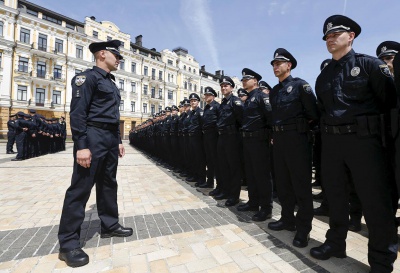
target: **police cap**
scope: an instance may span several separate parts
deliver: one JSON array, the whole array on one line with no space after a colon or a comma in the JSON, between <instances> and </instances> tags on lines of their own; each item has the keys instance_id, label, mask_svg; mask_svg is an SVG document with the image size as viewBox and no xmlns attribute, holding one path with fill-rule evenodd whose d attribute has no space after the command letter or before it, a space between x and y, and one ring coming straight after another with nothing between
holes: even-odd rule
<instances>
[{"instance_id":1,"label":"police cap","mask_svg":"<svg viewBox=\"0 0 400 273\"><path fill-rule=\"evenodd\" d=\"M279 48L274 51L273 61L272 59L271 64L272 66L274 61L279 61L290 62L292 63L291 70L295 69L297 65L297 61L290 52L283 48Z\"/></svg>"},{"instance_id":2,"label":"police cap","mask_svg":"<svg viewBox=\"0 0 400 273\"><path fill-rule=\"evenodd\" d=\"M190 102L189 99L184 99L183 101L183 105L186 106L190 106Z\"/></svg>"},{"instance_id":3,"label":"police cap","mask_svg":"<svg viewBox=\"0 0 400 273\"><path fill-rule=\"evenodd\" d=\"M333 59L327 59L323 61L320 66L320 70L322 71L332 60Z\"/></svg>"},{"instance_id":4,"label":"police cap","mask_svg":"<svg viewBox=\"0 0 400 273\"><path fill-rule=\"evenodd\" d=\"M117 40L109 40L111 41L103 42L92 43L89 45L89 49L93 54L101 50L105 50L109 51L114 54L117 55L120 60L123 59L123 58L119 51L119 48L121 44L121 41Z\"/></svg>"},{"instance_id":5,"label":"police cap","mask_svg":"<svg viewBox=\"0 0 400 273\"><path fill-rule=\"evenodd\" d=\"M20 111L16 113L18 114L17 115L20 117L26 116L25 115L25 113L21 111Z\"/></svg>"},{"instance_id":6,"label":"police cap","mask_svg":"<svg viewBox=\"0 0 400 273\"><path fill-rule=\"evenodd\" d=\"M183 101L180 101L178 106L179 108L183 107L184 103Z\"/></svg>"},{"instance_id":7,"label":"police cap","mask_svg":"<svg viewBox=\"0 0 400 273\"><path fill-rule=\"evenodd\" d=\"M165 106L165 111L167 112L171 112L171 107L167 106L166 108Z\"/></svg>"},{"instance_id":8,"label":"police cap","mask_svg":"<svg viewBox=\"0 0 400 273\"><path fill-rule=\"evenodd\" d=\"M259 82L259 86L261 89L265 89L272 90L271 86L267 83L265 81L261 81Z\"/></svg>"},{"instance_id":9,"label":"police cap","mask_svg":"<svg viewBox=\"0 0 400 273\"><path fill-rule=\"evenodd\" d=\"M238 97L248 96L249 95L247 91L245 89L241 88L239 90L238 88L237 94L238 92Z\"/></svg>"},{"instance_id":10,"label":"police cap","mask_svg":"<svg viewBox=\"0 0 400 273\"><path fill-rule=\"evenodd\" d=\"M191 93L189 96L189 100L196 100L200 101L200 97L195 93Z\"/></svg>"},{"instance_id":11,"label":"police cap","mask_svg":"<svg viewBox=\"0 0 400 273\"><path fill-rule=\"evenodd\" d=\"M249 79L254 79L254 77L257 81L257 82L261 80L262 78L263 77L254 71L250 69L246 68L245 67L242 71L242 77L241 81Z\"/></svg>"},{"instance_id":12,"label":"police cap","mask_svg":"<svg viewBox=\"0 0 400 273\"><path fill-rule=\"evenodd\" d=\"M36 110L35 109L31 109L30 108L29 113L35 114L36 112Z\"/></svg>"},{"instance_id":13,"label":"police cap","mask_svg":"<svg viewBox=\"0 0 400 273\"><path fill-rule=\"evenodd\" d=\"M217 94L215 90L211 87L210 88L209 86L205 88L204 95L213 95L215 98L217 95Z\"/></svg>"},{"instance_id":14,"label":"police cap","mask_svg":"<svg viewBox=\"0 0 400 273\"><path fill-rule=\"evenodd\" d=\"M166 111L165 110L161 110L160 113L160 115L165 115L166 113Z\"/></svg>"},{"instance_id":15,"label":"police cap","mask_svg":"<svg viewBox=\"0 0 400 273\"><path fill-rule=\"evenodd\" d=\"M177 106L176 105L172 105L171 108L172 111L178 111L179 110Z\"/></svg>"},{"instance_id":16,"label":"police cap","mask_svg":"<svg viewBox=\"0 0 400 273\"><path fill-rule=\"evenodd\" d=\"M13 114L8 116L11 117L9 118L17 116L17 114Z\"/></svg>"},{"instance_id":17,"label":"police cap","mask_svg":"<svg viewBox=\"0 0 400 273\"><path fill-rule=\"evenodd\" d=\"M393 56L397 54L400 50L400 43L392 41L387 41L383 42L377 47L376 52L377 57L380 58L387 56Z\"/></svg>"},{"instance_id":18,"label":"police cap","mask_svg":"<svg viewBox=\"0 0 400 273\"><path fill-rule=\"evenodd\" d=\"M336 32L354 32L355 34L355 39L361 32L361 28L356 22L349 18L345 16L341 15L332 15L326 19L323 28L323 33L324 35L322 39L326 41L326 35Z\"/></svg>"},{"instance_id":19,"label":"police cap","mask_svg":"<svg viewBox=\"0 0 400 273\"><path fill-rule=\"evenodd\" d=\"M224 84L228 84L232 86L233 87L235 87L235 84L232 79L228 76L225 76L221 77L219 81L220 85Z\"/></svg>"}]
</instances>

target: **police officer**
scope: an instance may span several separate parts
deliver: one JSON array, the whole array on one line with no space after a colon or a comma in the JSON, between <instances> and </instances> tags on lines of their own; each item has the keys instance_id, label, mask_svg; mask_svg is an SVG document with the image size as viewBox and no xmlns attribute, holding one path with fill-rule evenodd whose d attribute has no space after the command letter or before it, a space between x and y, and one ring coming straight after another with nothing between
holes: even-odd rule
<instances>
[{"instance_id":1,"label":"police officer","mask_svg":"<svg viewBox=\"0 0 400 273\"><path fill-rule=\"evenodd\" d=\"M217 95L216 91L210 87L206 87L204 90L204 95L206 104L204 108L204 112L202 121L203 141L206 160L207 172L207 179L206 183L200 184L199 188L214 188L214 178L216 175L217 183L217 189L220 185L218 183L218 173L217 150L218 134L217 125L219 106L221 105L214 99Z\"/></svg>"},{"instance_id":2,"label":"police officer","mask_svg":"<svg viewBox=\"0 0 400 273\"><path fill-rule=\"evenodd\" d=\"M172 105L171 107L171 111L170 132L170 136L171 150L170 148L171 153L170 158L173 169L173 171L177 171L178 170L178 166L177 153L179 149L178 134L178 128L179 118L178 113L179 109L176 105Z\"/></svg>"},{"instance_id":3,"label":"police officer","mask_svg":"<svg viewBox=\"0 0 400 273\"><path fill-rule=\"evenodd\" d=\"M66 147L65 145L66 143L67 130L66 127L65 117L61 116L60 121L60 122L62 129L62 143L61 150L64 151L65 151Z\"/></svg>"},{"instance_id":4,"label":"police officer","mask_svg":"<svg viewBox=\"0 0 400 273\"><path fill-rule=\"evenodd\" d=\"M272 89L270 85L266 82L264 81L260 81L259 84L259 89L264 93L268 95Z\"/></svg>"},{"instance_id":5,"label":"police officer","mask_svg":"<svg viewBox=\"0 0 400 273\"><path fill-rule=\"evenodd\" d=\"M270 160L268 128L270 125L271 111L271 107L268 96L258 88L258 83L262 78L259 74L245 67L242 71L242 81L243 87L249 94L247 99L244 103L243 112L242 132L243 142L243 151L246 179L248 187L248 191L249 201L245 204L238 206L238 211L257 211L252 218L253 221L264 221L272 216L272 182L270 178Z\"/></svg>"},{"instance_id":6,"label":"police officer","mask_svg":"<svg viewBox=\"0 0 400 273\"><path fill-rule=\"evenodd\" d=\"M240 98L243 103L245 102L248 97L248 93L249 94L245 89L241 88L239 88L237 92L238 93L238 97Z\"/></svg>"},{"instance_id":7,"label":"police officer","mask_svg":"<svg viewBox=\"0 0 400 273\"><path fill-rule=\"evenodd\" d=\"M83 266L89 262L89 257L80 247L80 235L81 225L85 216L85 207L90 195L92 187L96 184L97 209L101 224L101 238L118 237L124 237L132 235L133 231L131 228L125 228L119 224L117 198L117 184L116 177L118 158L124 156L125 150L122 144L119 129L119 111L120 97L119 90L114 82L116 78L109 72L117 70L119 64L119 60L123 58L118 49L121 43L118 39L105 42L91 43L89 49L94 54L97 64L93 68L75 76L72 81L72 97L70 111L72 136L74 141L74 164L71 185L67 190L65 197L58 235L60 246L59 259L65 261L68 266L74 267Z\"/></svg>"},{"instance_id":8,"label":"police officer","mask_svg":"<svg viewBox=\"0 0 400 273\"><path fill-rule=\"evenodd\" d=\"M361 33L361 28L356 22L349 18L341 15L334 15L326 19L323 28L324 39L328 50L332 55L332 60L321 72L316 81L316 92L321 113L322 153L322 178L329 205L334 209L330 209L330 228L326 234L326 240L321 246L310 249L310 254L315 258L323 260L328 259L333 256L340 258L346 257L346 238L348 227L348 197L344 178L346 167L350 172L356 191L361 201L366 223L369 231L368 260L371 267L371 272L392 272L394 262L397 256L397 236L386 175L387 169L384 156L380 129L385 127L380 120L380 115L395 107L390 103L396 102L395 90L388 66L382 61L376 58L362 54L356 54L352 48L353 41Z\"/></svg>"},{"instance_id":9,"label":"police officer","mask_svg":"<svg viewBox=\"0 0 400 273\"><path fill-rule=\"evenodd\" d=\"M183 102L184 106L182 117L182 128L183 150L183 169L184 171L179 175L183 177L189 177L194 175L191 172L192 161L190 159L190 147L188 131L188 127L190 123L189 117L190 109L190 100L185 98Z\"/></svg>"},{"instance_id":10,"label":"police officer","mask_svg":"<svg viewBox=\"0 0 400 273\"><path fill-rule=\"evenodd\" d=\"M393 65L393 61L396 55L400 50L400 43L393 41L384 41L377 47L376 52L377 57L386 63L389 68L391 74L393 75L394 73Z\"/></svg>"},{"instance_id":11,"label":"police officer","mask_svg":"<svg viewBox=\"0 0 400 273\"><path fill-rule=\"evenodd\" d=\"M235 85L232 79L227 76L223 76L219 81L221 89L221 92L224 97L221 102L219 109L219 115L217 123L218 131L219 134L217 146L218 158L218 169L219 173L218 182L221 186L208 193L217 200L228 199L225 203L226 206L235 206L239 201L241 186L241 181L243 176L241 168L240 150L242 149L240 142L239 129L241 126L243 118L243 105L240 99L232 94L233 89Z\"/></svg>"},{"instance_id":12,"label":"police officer","mask_svg":"<svg viewBox=\"0 0 400 273\"><path fill-rule=\"evenodd\" d=\"M16 124L15 126L16 115L14 114L15 115L10 115L9 118L10 118L7 123L8 130L7 135L7 140L6 153L9 154L14 154L13 148L15 141L15 136Z\"/></svg>"}]
</instances>

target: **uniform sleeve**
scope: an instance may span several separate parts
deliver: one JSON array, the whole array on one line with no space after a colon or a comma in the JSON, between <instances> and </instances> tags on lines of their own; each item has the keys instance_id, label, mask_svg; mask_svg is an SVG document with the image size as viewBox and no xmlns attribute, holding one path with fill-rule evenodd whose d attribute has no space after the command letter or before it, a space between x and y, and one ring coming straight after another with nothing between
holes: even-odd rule
<instances>
[{"instance_id":1,"label":"uniform sleeve","mask_svg":"<svg viewBox=\"0 0 400 273\"><path fill-rule=\"evenodd\" d=\"M314 121L314 122L319 120L319 115L317 106L316 97L311 87L307 82L304 81L300 84L303 84L299 87L300 89L300 99L304 109L305 116L308 121Z\"/></svg>"},{"instance_id":2,"label":"uniform sleeve","mask_svg":"<svg viewBox=\"0 0 400 273\"><path fill-rule=\"evenodd\" d=\"M90 107L91 100L96 84L94 80L89 74L85 73L74 77L71 82L72 88L72 97L70 107L70 121L72 136L74 142L78 150L84 149L88 149L87 136L87 119ZM83 78L84 82L82 84Z\"/></svg>"},{"instance_id":3,"label":"uniform sleeve","mask_svg":"<svg viewBox=\"0 0 400 273\"><path fill-rule=\"evenodd\" d=\"M396 55L393 61L394 77L395 86L397 95L397 107L400 107L400 54L396 54Z\"/></svg>"},{"instance_id":4,"label":"uniform sleeve","mask_svg":"<svg viewBox=\"0 0 400 273\"><path fill-rule=\"evenodd\" d=\"M271 111L272 111L272 107L271 107L269 95L266 94L261 92L260 95L260 104L263 115L266 121L268 126L271 126L272 122Z\"/></svg>"},{"instance_id":5,"label":"uniform sleeve","mask_svg":"<svg viewBox=\"0 0 400 273\"><path fill-rule=\"evenodd\" d=\"M243 105L242 101L238 98L234 98L231 103L233 110L234 115L237 122L241 127L243 123Z\"/></svg>"}]
</instances>

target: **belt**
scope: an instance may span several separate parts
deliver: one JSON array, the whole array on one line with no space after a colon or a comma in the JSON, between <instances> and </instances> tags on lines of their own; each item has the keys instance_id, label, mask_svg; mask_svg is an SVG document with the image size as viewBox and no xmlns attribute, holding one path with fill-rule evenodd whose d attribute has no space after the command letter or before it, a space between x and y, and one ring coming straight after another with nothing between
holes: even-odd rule
<instances>
[{"instance_id":1,"label":"belt","mask_svg":"<svg viewBox=\"0 0 400 273\"><path fill-rule=\"evenodd\" d=\"M263 137L268 135L266 134L265 130L260 130L258 131L249 132L243 131L241 132L242 136L246 138L253 137Z\"/></svg>"},{"instance_id":2,"label":"belt","mask_svg":"<svg viewBox=\"0 0 400 273\"><path fill-rule=\"evenodd\" d=\"M297 128L296 124L290 124L286 125L273 125L272 127L272 131L275 132L279 132L288 131L297 130Z\"/></svg>"},{"instance_id":3,"label":"belt","mask_svg":"<svg viewBox=\"0 0 400 273\"><path fill-rule=\"evenodd\" d=\"M101 122L89 121L88 120L87 125L90 126L106 130L113 131L118 131L119 125L120 124L103 123Z\"/></svg>"},{"instance_id":4,"label":"belt","mask_svg":"<svg viewBox=\"0 0 400 273\"><path fill-rule=\"evenodd\" d=\"M193 136L201 136L201 133L199 132L191 132L193 133L190 132L189 131L188 136L192 137Z\"/></svg>"},{"instance_id":5,"label":"belt","mask_svg":"<svg viewBox=\"0 0 400 273\"><path fill-rule=\"evenodd\" d=\"M355 124L349 124L347 125L340 125L336 126L326 125L322 125L321 131L322 131L329 134L345 134L356 133L357 131L357 125Z\"/></svg>"},{"instance_id":6,"label":"belt","mask_svg":"<svg viewBox=\"0 0 400 273\"><path fill-rule=\"evenodd\" d=\"M235 125L229 125L231 126L227 126L222 128L218 128L218 131L219 135L226 134L234 134L238 132L238 131Z\"/></svg>"}]
</instances>

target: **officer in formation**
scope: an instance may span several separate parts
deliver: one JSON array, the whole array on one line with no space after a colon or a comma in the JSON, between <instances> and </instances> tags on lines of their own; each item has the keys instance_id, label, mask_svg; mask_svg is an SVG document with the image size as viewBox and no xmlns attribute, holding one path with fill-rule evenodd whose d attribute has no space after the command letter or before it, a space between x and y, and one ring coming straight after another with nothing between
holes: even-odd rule
<instances>
[{"instance_id":1,"label":"officer in formation","mask_svg":"<svg viewBox=\"0 0 400 273\"><path fill-rule=\"evenodd\" d=\"M13 150L14 145L15 141L15 137L16 125L15 127L16 114L12 115L10 115L7 124L8 130L7 134L7 138L6 153L9 154L14 154L15 152Z\"/></svg>"},{"instance_id":2,"label":"officer in formation","mask_svg":"<svg viewBox=\"0 0 400 273\"><path fill-rule=\"evenodd\" d=\"M120 137L119 124L120 115L119 111L120 97L119 89L115 84L115 77L109 72L117 70L122 57L118 49L121 43L118 39L105 42L92 43L88 47L94 55L97 64L92 68L75 76L72 80L72 95L70 117L71 115L71 128L74 145L74 163L71 184L66 193L59 227L58 236L60 247L59 259L66 262L68 266L74 267L83 266L89 262L89 256L81 249L80 238L81 226L85 217L85 207L90 195L92 187L96 184L97 209L101 224L100 238L121 237L131 236L133 232L132 228L123 227L119 222L117 198L117 191L118 187L116 178L118 158L124 156L125 150Z\"/></svg>"},{"instance_id":3,"label":"officer in formation","mask_svg":"<svg viewBox=\"0 0 400 273\"><path fill-rule=\"evenodd\" d=\"M16 142L17 150L16 158L10 159L13 161L19 161L51 153L55 153L60 151L65 150L65 141L66 129L59 123L57 118L46 119L44 116L37 114L35 110L31 109L29 115L23 112L19 112L15 115L19 118L13 121L14 131L14 138ZM13 142L13 134L10 134L9 143ZM12 144L10 144L11 150L12 152Z\"/></svg>"}]
</instances>

